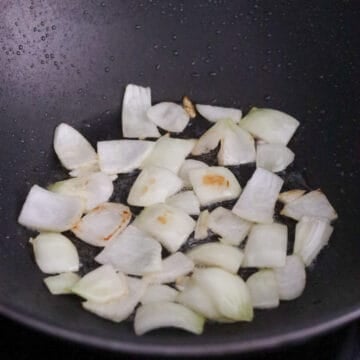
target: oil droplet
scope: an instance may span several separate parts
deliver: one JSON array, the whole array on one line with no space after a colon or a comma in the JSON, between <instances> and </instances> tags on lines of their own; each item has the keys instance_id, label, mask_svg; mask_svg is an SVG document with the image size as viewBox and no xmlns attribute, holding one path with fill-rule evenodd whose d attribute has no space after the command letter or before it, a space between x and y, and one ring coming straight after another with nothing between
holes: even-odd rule
<instances>
[{"instance_id":1,"label":"oil droplet","mask_svg":"<svg viewBox=\"0 0 360 360\"><path fill-rule=\"evenodd\" d=\"M41 21L40 25L43 26L45 25L44 21Z\"/></svg>"},{"instance_id":2,"label":"oil droplet","mask_svg":"<svg viewBox=\"0 0 360 360\"><path fill-rule=\"evenodd\" d=\"M102 2L101 5L101 7L105 7L106 6L105 2Z\"/></svg>"},{"instance_id":3,"label":"oil droplet","mask_svg":"<svg viewBox=\"0 0 360 360\"><path fill-rule=\"evenodd\" d=\"M113 56L111 56L109 57L110 61L114 61L115 59L115 57Z\"/></svg>"},{"instance_id":4,"label":"oil droplet","mask_svg":"<svg viewBox=\"0 0 360 360\"><path fill-rule=\"evenodd\" d=\"M54 54L52 52L50 55L51 60L52 59L54 59Z\"/></svg>"},{"instance_id":5,"label":"oil droplet","mask_svg":"<svg viewBox=\"0 0 360 360\"><path fill-rule=\"evenodd\" d=\"M35 28L34 26L33 31L36 32L37 30L36 26Z\"/></svg>"},{"instance_id":6,"label":"oil droplet","mask_svg":"<svg viewBox=\"0 0 360 360\"><path fill-rule=\"evenodd\" d=\"M159 70L161 66L159 65L161 64L156 64L155 66L155 70Z\"/></svg>"},{"instance_id":7,"label":"oil droplet","mask_svg":"<svg viewBox=\"0 0 360 360\"><path fill-rule=\"evenodd\" d=\"M17 51L16 54L19 55L22 53L19 51Z\"/></svg>"},{"instance_id":8,"label":"oil droplet","mask_svg":"<svg viewBox=\"0 0 360 360\"><path fill-rule=\"evenodd\" d=\"M265 101L270 101L271 100L271 96L269 95L265 95L264 98Z\"/></svg>"},{"instance_id":9,"label":"oil droplet","mask_svg":"<svg viewBox=\"0 0 360 360\"><path fill-rule=\"evenodd\" d=\"M191 75L191 77L195 78L199 78L200 76L201 75L197 72L192 72Z\"/></svg>"},{"instance_id":10,"label":"oil droplet","mask_svg":"<svg viewBox=\"0 0 360 360\"><path fill-rule=\"evenodd\" d=\"M135 29L137 30L141 29L141 25L135 25Z\"/></svg>"},{"instance_id":11,"label":"oil droplet","mask_svg":"<svg viewBox=\"0 0 360 360\"><path fill-rule=\"evenodd\" d=\"M45 41L46 37L45 39L45 36L41 36L41 40L44 41Z\"/></svg>"},{"instance_id":12,"label":"oil droplet","mask_svg":"<svg viewBox=\"0 0 360 360\"><path fill-rule=\"evenodd\" d=\"M177 50L173 50L172 52L174 56L178 56L179 55L179 51Z\"/></svg>"},{"instance_id":13,"label":"oil droplet","mask_svg":"<svg viewBox=\"0 0 360 360\"><path fill-rule=\"evenodd\" d=\"M54 25L50 28L53 30L57 29L56 28L56 26Z\"/></svg>"},{"instance_id":14,"label":"oil droplet","mask_svg":"<svg viewBox=\"0 0 360 360\"><path fill-rule=\"evenodd\" d=\"M45 61L43 60L39 61L42 63L40 64L45 64Z\"/></svg>"},{"instance_id":15,"label":"oil droplet","mask_svg":"<svg viewBox=\"0 0 360 360\"><path fill-rule=\"evenodd\" d=\"M208 73L209 76L214 77L218 74L214 71L212 71Z\"/></svg>"},{"instance_id":16,"label":"oil droplet","mask_svg":"<svg viewBox=\"0 0 360 360\"><path fill-rule=\"evenodd\" d=\"M172 40L176 41L175 40L177 39L177 35L175 34L172 35Z\"/></svg>"},{"instance_id":17,"label":"oil droplet","mask_svg":"<svg viewBox=\"0 0 360 360\"><path fill-rule=\"evenodd\" d=\"M23 45L19 45L18 47L20 51L21 50L23 49Z\"/></svg>"},{"instance_id":18,"label":"oil droplet","mask_svg":"<svg viewBox=\"0 0 360 360\"><path fill-rule=\"evenodd\" d=\"M104 70L106 73L110 72L110 68L109 67L105 67Z\"/></svg>"}]
</instances>

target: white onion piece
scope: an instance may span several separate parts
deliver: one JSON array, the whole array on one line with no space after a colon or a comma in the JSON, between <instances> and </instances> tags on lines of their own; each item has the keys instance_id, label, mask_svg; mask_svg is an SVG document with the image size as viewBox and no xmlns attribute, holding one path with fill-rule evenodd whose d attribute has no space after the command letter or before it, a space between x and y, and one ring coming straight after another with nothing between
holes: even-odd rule
<instances>
[{"instance_id":1,"label":"white onion piece","mask_svg":"<svg viewBox=\"0 0 360 360\"><path fill-rule=\"evenodd\" d=\"M143 210L135 220L134 225L151 235L156 239L170 252L175 252L185 243L189 236L194 231L195 225L195 221L187 214L181 210L165 204L158 204L147 207Z\"/></svg>"},{"instance_id":2,"label":"white onion piece","mask_svg":"<svg viewBox=\"0 0 360 360\"><path fill-rule=\"evenodd\" d=\"M71 170L95 163L97 162L97 156L95 151L91 144L86 140L84 136L75 129L69 125L64 123L62 123L56 127L54 134L54 141L53 143L54 149L61 163L66 169Z\"/></svg>"},{"instance_id":3,"label":"white onion piece","mask_svg":"<svg viewBox=\"0 0 360 360\"><path fill-rule=\"evenodd\" d=\"M250 179L247 183L239 199L234 206L232 210L235 214L249 221L263 223L272 223L273 219L275 204L284 181L278 176L262 168L257 168Z\"/></svg>"},{"instance_id":4,"label":"white onion piece","mask_svg":"<svg viewBox=\"0 0 360 360\"><path fill-rule=\"evenodd\" d=\"M169 136L165 135L156 142L153 150L143 163L142 167L151 166L155 166L165 168L172 171L173 173L177 174L186 157L187 157L193 148L195 144L195 140L191 139L182 139L170 138Z\"/></svg>"},{"instance_id":5,"label":"white onion piece","mask_svg":"<svg viewBox=\"0 0 360 360\"><path fill-rule=\"evenodd\" d=\"M124 295L117 299L104 303L100 303L91 301L87 301L82 303L83 308L95 314L100 317L116 322L120 322L127 319L132 313L146 290L148 284L144 281L136 278L126 277L126 281L128 286L128 293Z\"/></svg>"},{"instance_id":6,"label":"white onion piece","mask_svg":"<svg viewBox=\"0 0 360 360\"><path fill-rule=\"evenodd\" d=\"M322 219L313 217L308 217L304 216L297 224L295 234L294 253L298 255L302 259L306 266L309 266L315 259L323 247L327 245L328 242L333 231L333 227L329 224L327 220Z\"/></svg>"},{"instance_id":7,"label":"white onion piece","mask_svg":"<svg viewBox=\"0 0 360 360\"><path fill-rule=\"evenodd\" d=\"M60 232L65 231L73 227L79 220L84 210L84 205L81 199L82 198L53 193L36 185L34 185L29 192L25 201L18 219L18 222L23 226L40 231L49 231Z\"/></svg>"},{"instance_id":8,"label":"white onion piece","mask_svg":"<svg viewBox=\"0 0 360 360\"><path fill-rule=\"evenodd\" d=\"M80 276L72 272L65 272L58 275L55 275L44 278L44 282L51 294L55 295L68 294L72 293L71 288L80 280Z\"/></svg>"},{"instance_id":9,"label":"white onion piece","mask_svg":"<svg viewBox=\"0 0 360 360\"><path fill-rule=\"evenodd\" d=\"M154 284L171 283L176 281L179 277L184 276L188 274L193 271L194 267L194 262L181 252L177 252L162 260L162 271L152 273L146 276L147 282Z\"/></svg>"},{"instance_id":10,"label":"white onion piece","mask_svg":"<svg viewBox=\"0 0 360 360\"><path fill-rule=\"evenodd\" d=\"M219 267L231 273L237 274L244 257L243 252L239 249L235 247L229 245L225 245L220 243L205 243L197 246L188 251L186 255L193 260L196 265L200 265L212 267Z\"/></svg>"},{"instance_id":11,"label":"white onion piece","mask_svg":"<svg viewBox=\"0 0 360 360\"><path fill-rule=\"evenodd\" d=\"M240 185L236 178L229 169L222 167L209 167L207 168L203 168L191 170L189 173L190 180L195 193L199 199L201 206L207 206L217 202L234 199L238 197L241 191Z\"/></svg>"},{"instance_id":12,"label":"white onion piece","mask_svg":"<svg viewBox=\"0 0 360 360\"><path fill-rule=\"evenodd\" d=\"M177 290L167 285L157 284L152 284L147 287L147 288L144 294L141 299L141 304L145 304L165 301L174 302L178 294Z\"/></svg>"},{"instance_id":13,"label":"white onion piece","mask_svg":"<svg viewBox=\"0 0 360 360\"><path fill-rule=\"evenodd\" d=\"M329 202L327 198L324 193L320 190L312 191L285 205L280 214L292 218L296 220L300 220L303 216L316 217L327 219L331 221L337 219L338 216L335 210Z\"/></svg>"},{"instance_id":14,"label":"white onion piece","mask_svg":"<svg viewBox=\"0 0 360 360\"><path fill-rule=\"evenodd\" d=\"M218 207L210 213L208 225L210 230L216 234L222 236L221 242L231 245L238 246L245 238L249 232L251 227L251 223L243 219L236 215L230 210L226 209L222 207Z\"/></svg>"},{"instance_id":15,"label":"white onion piece","mask_svg":"<svg viewBox=\"0 0 360 360\"><path fill-rule=\"evenodd\" d=\"M218 268L209 268L205 269L195 269L193 277L196 281L212 300L216 308L222 316L230 320L243 321L251 321L253 317L253 310L249 291L244 281L238 276Z\"/></svg>"},{"instance_id":16,"label":"white onion piece","mask_svg":"<svg viewBox=\"0 0 360 360\"><path fill-rule=\"evenodd\" d=\"M103 203L86 214L71 230L76 236L90 245L103 247L107 245L110 240L125 229L130 221L131 217L131 212L128 206L117 203Z\"/></svg>"},{"instance_id":17,"label":"white onion piece","mask_svg":"<svg viewBox=\"0 0 360 360\"><path fill-rule=\"evenodd\" d=\"M148 109L147 114L148 118L154 123L161 128L171 132L182 132L185 128L190 120L189 116L182 106L175 103L169 102L162 102L155 105Z\"/></svg>"},{"instance_id":18,"label":"white onion piece","mask_svg":"<svg viewBox=\"0 0 360 360\"><path fill-rule=\"evenodd\" d=\"M195 228L194 237L195 240L201 240L207 238L208 234L208 227L209 211L207 210L205 210L201 212L197 220Z\"/></svg>"},{"instance_id":19,"label":"white onion piece","mask_svg":"<svg viewBox=\"0 0 360 360\"><path fill-rule=\"evenodd\" d=\"M273 109L257 108L253 108L245 117L240 120L239 126L251 133L252 135L269 143L287 145L299 125L299 122L291 116L283 112Z\"/></svg>"},{"instance_id":20,"label":"white onion piece","mask_svg":"<svg viewBox=\"0 0 360 360\"><path fill-rule=\"evenodd\" d=\"M138 206L149 206L158 203L162 203L170 196L178 192L182 187L182 180L171 171L167 169L159 167L151 166L143 169L131 187L127 200L129 205Z\"/></svg>"},{"instance_id":21,"label":"white onion piece","mask_svg":"<svg viewBox=\"0 0 360 360\"><path fill-rule=\"evenodd\" d=\"M90 164L82 166L72 170L69 172L69 176L74 177L84 177L90 175L94 173L100 172L100 169L98 161L95 162Z\"/></svg>"},{"instance_id":22,"label":"white onion piece","mask_svg":"<svg viewBox=\"0 0 360 360\"><path fill-rule=\"evenodd\" d=\"M221 121L219 122L218 122L205 132L198 140L195 145L195 146L192 151L192 154L196 156L204 154L209 152L217 147L221 139L223 138L224 134L224 125L222 121Z\"/></svg>"},{"instance_id":23,"label":"white onion piece","mask_svg":"<svg viewBox=\"0 0 360 360\"><path fill-rule=\"evenodd\" d=\"M83 199L85 204L85 210L88 211L109 200L113 192L114 188L112 180L109 176L101 172L97 172L84 177L79 177L57 182L49 186L48 189L54 192L65 195L73 196L77 196Z\"/></svg>"},{"instance_id":24,"label":"white onion piece","mask_svg":"<svg viewBox=\"0 0 360 360\"><path fill-rule=\"evenodd\" d=\"M288 230L286 225L275 223L271 224L256 224L252 226L248 238L245 249L245 253L244 266L251 267L281 267L285 265L287 249L287 244Z\"/></svg>"},{"instance_id":25,"label":"white onion piece","mask_svg":"<svg viewBox=\"0 0 360 360\"><path fill-rule=\"evenodd\" d=\"M166 201L166 203L171 206L175 207L182 210L188 214L191 215L199 215L200 213L200 205L199 201L197 197L193 191L184 191L169 197Z\"/></svg>"},{"instance_id":26,"label":"white onion piece","mask_svg":"<svg viewBox=\"0 0 360 360\"><path fill-rule=\"evenodd\" d=\"M283 145L279 144L261 144L257 146L256 159L256 166L260 167L272 172L279 172L284 170L294 161L295 155L290 149Z\"/></svg>"},{"instance_id":27,"label":"white onion piece","mask_svg":"<svg viewBox=\"0 0 360 360\"><path fill-rule=\"evenodd\" d=\"M219 120L228 119L232 120L234 123L238 123L240 120L242 116L242 111L239 109L224 107L208 105L196 104L196 108L199 114L211 122L218 122Z\"/></svg>"},{"instance_id":28,"label":"white onion piece","mask_svg":"<svg viewBox=\"0 0 360 360\"><path fill-rule=\"evenodd\" d=\"M88 300L99 303L105 303L112 300L117 299L128 293L128 287L126 277L123 273L117 273L111 265L103 265L88 273L78 281L72 289L72 292L85 299Z\"/></svg>"},{"instance_id":29,"label":"white onion piece","mask_svg":"<svg viewBox=\"0 0 360 360\"><path fill-rule=\"evenodd\" d=\"M278 199L278 201L282 202L283 204L287 204L299 198L304 195L306 191L301 189L295 189L287 191L286 191L279 194Z\"/></svg>"},{"instance_id":30,"label":"white onion piece","mask_svg":"<svg viewBox=\"0 0 360 360\"><path fill-rule=\"evenodd\" d=\"M250 292L252 303L254 308L265 309L274 308L279 306L279 299L278 284L273 270L260 270L249 277L246 282Z\"/></svg>"},{"instance_id":31,"label":"white onion piece","mask_svg":"<svg viewBox=\"0 0 360 360\"><path fill-rule=\"evenodd\" d=\"M203 331L205 319L191 310L182 305L170 302L160 302L156 303L152 303L140 306L137 310L134 321L134 327L136 335L142 335L147 332L160 328L169 327L173 327L185 330L195 334L200 335Z\"/></svg>"},{"instance_id":32,"label":"white onion piece","mask_svg":"<svg viewBox=\"0 0 360 360\"><path fill-rule=\"evenodd\" d=\"M182 275L177 278L176 277L175 284L174 284L177 290L182 291L186 288L185 287L190 280L190 276L188 276Z\"/></svg>"},{"instance_id":33,"label":"white onion piece","mask_svg":"<svg viewBox=\"0 0 360 360\"><path fill-rule=\"evenodd\" d=\"M300 296L305 288L306 280L306 276L305 267L303 261L296 255L287 256L285 266L280 268L274 268L275 276L278 284L278 288L280 300L292 300Z\"/></svg>"},{"instance_id":34,"label":"white onion piece","mask_svg":"<svg viewBox=\"0 0 360 360\"><path fill-rule=\"evenodd\" d=\"M179 171L178 175L183 181L183 186L187 188L192 188L192 186L189 177L189 172L194 169L199 168L205 168L209 166L205 163L201 161L192 159L186 159L183 163Z\"/></svg>"},{"instance_id":35,"label":"white onion piece","mask_svg":"<svg viewBox=\"0 0 360 360\"><path fill-rule=\"evenodd\" d=\"M122 140L101 141L97 143L97 148L99 159L99 163L101 171L107 174L112 174L127 173L139 168L152 151L155 143L151 141L139 140Z\"/></svg>"},{"instance_id":36,"label":"white onion piece","mask_svg":"<svg viewBox=\"0 0 360 360\"><path fill-rule=\"evenodd\" d=\"M53 274L67 272L75 272L79 270L79 256L76 248L69 239L61 234L55 233L41 233L35 239L30 239L30 243L32 244L34 253L35 260L41 271L48 274Z\"/></svg>"},{"instance_id":37,"label":"white onion piece","mask_svg":"<svg viewBox=\"0 0 360 360\"><path fill-rule=\"evenodd\" d=\"M124 231L113 238L109 243L95 258L96 261L102 264L111 264L116 269L132 275L143 275L152 272L162 270L161 255L161 247L159 243L151 237L136 227L131 224Z\"/></svg>"},{"instance_id":38,"label":"white onion piece","mask_svg":"<svg viewBox=\"0 0 360 360\"><path fill-rule=\"evenodd\" d=\"M147 111L151 106L151 89L148 87L143 87L132 84L128 84L126 87L122 105L122 132L124 137L133 138L138 138L142 139L150 137L159 137L160 134L155 124L151 122L147 115Z\"/></svg>"}]
</instances>

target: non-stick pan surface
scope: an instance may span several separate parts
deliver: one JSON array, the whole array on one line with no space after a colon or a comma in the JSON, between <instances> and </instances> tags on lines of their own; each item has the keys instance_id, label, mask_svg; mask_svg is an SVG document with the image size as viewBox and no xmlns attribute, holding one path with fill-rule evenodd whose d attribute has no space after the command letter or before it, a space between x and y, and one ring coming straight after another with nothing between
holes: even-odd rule
<instances>
[{"instance_id":1,"label":"non-stick pan surface","mask_svg":"<svg viewBox=\"0 0 360 360\"><path fill-rule=\"evenodd\" d=\"M152 354L213 354L250 351L301 340L333 328L360 316L359 159L360 154L359 121L360 90L359 81L359 4L355 1L331 1L309 2L287 1L135 1L4 1L0 3L0 211L1 236L0 243L0 313L49 333L76 341L110 349ZM131 323L111 324L81 310L79 300L71 297L52 297L42 284L43 276L34 264L28 242L29 232L17 225L16 220L23 201L31 185L35 183L45 186L51 181L65 176L52 150L53 128L60 122L67 122L78 128L95 144L97 140L115 139L120 136L120 116L121 100L125 85L129 82L151 86L154 100L180 100L185 93L197 102L239 107L246 111L253 105L276 108L288 112L300 120L301 126L290 146L298 156L288 181L323 189L339 213L331 243L320 255L314 268L309 270L307 287L302 297L293 302L283 303L277 310L256 312L255 321L249 324L207 325L204 335L199 337L173 330L157 331L142 337L135 337ZM81 246L80 255L86 255L90 250ZM127 195L118 191L116 199L124 199Z\"/></svg>"}]
</instances>

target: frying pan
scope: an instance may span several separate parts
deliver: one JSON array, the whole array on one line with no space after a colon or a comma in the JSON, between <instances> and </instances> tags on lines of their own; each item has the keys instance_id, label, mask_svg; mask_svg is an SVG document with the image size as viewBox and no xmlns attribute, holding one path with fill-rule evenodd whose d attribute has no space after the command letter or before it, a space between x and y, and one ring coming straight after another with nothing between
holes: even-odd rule
<instances>
[{"instance_id":1,"label":"frying pan","mask_svg":"<svg viewBox=\"0 0 360 360\"><path fill-rule=\"evenodd\" d=\"M0 256L0 313L44 332L82 343L114 350L148 354L222 354L258 350L304 340L360 317L359 167L360 163L359 118L360 93L359 78L359 6L357 2L343 1L298 2L294 1L137 1L3 1L0 5L0 147L0 219L1 227ZM97 140L115 139L120 137L121 100L126 83L152 86L153 102L164 100L179 101L185 94L197 102L239 107L246 111L253 105L276 108L291 114L301 121L301 126L290 145L297 156L288 184L307 184L314 189L321 187L340 214L330 244L320 255L315 266L308 271L308 284L303 296L294 301L283 303L277 310L256 312L255 320L251 324L207 325L204 335L198 337L175 330L160 330L141 337L135 337L131 323L113 324L81 311L78 299L51 296L42 284L43 276L35 265L27 242L30 233L15 223L20 209L31 184L45 185L65 176L52 150L53 127L63 121L75 126L95 144ZM91 250L82 246L78 248L83 259ZM116 200L123 200L127 195L119 191Z\"/></svg>"}]
</instances>

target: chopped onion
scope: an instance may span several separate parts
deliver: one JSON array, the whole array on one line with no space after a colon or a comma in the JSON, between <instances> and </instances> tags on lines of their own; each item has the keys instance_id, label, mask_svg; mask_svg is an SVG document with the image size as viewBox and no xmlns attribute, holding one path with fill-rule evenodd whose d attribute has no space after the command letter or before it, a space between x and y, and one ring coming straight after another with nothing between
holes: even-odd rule
<instances>
[{"instance_id":1,"label":"chopped onion","mask_svg":"<svg viewBox=\"0 0 360 360\"><path fill-rule=\"evenodd\" d=\"M157 284L151 284L153 285L149 285L141 299L141 303L144 305L145 304L165 301L174 302L178 294L177 290L167 285Z\"/></svg>"},{"instance_id":2,"label":"chopped onion","mask_svg":"<svg viewBox=\"0 0 360 360\"><path fill-rule=\"evenodd\" d=\"M128 293L128 287L126 277L123 273L117 273L111 265L103 265L88 273L78 281L72 289L72 292L88 300L99 303L105 303L109 301L117 299Z\"/></svg>"},{"instance_id":3,"label":"chopped onion","mask_svg":"<svg viewBox=\"0 0 360 360\"><path fill-rule=\"evenodd\" d=\"M192 188L192 186L189 177L189 172L194 169L201 168L205 168L209 166L205 163L201 161L192 159L188 159L183 162L183 163L179 171L178 175L183 181L183 186L187 188Z\"/></svg>"},{"instance_id":4,"label":"chopped onion","mask_svg":"<svg viewBox=\"0 0 360 360\"><path fill-rule=\"evenodd\" d=\"M222 167L209 167L207 168L203 168L191 170L189 173L190 180L195 193L199 199L202 206L206 206L217 202L234 199L238 197L241 191L241 188L236 178L229 169Z\"/></svg>"},{"instance_id":5,"label":"chopped onion","mask_svg":"<svg viewBox=\"0 0 360 360\"><path fill-rule=\"evenodd\" d=\"M190 216L181 210L165 204L157 204L146 208L139 214L134 223L136 226L149 234L159 241L168 251L175 252L183 245L195 228L195 222Z\"/></svg>"},{"instance_id":6,"label":"chopped onion","mask_svg":"<svg viewBox=\"0 0 360 360\"><path fill-rule=\"evenodd\" d=\"M287 145L299 125L299 122L291 116L283 112L272 109L265 109L253 108L245 117L240 120L239 126L251 133L252 135L269 143Z\"/></svg>"},{"instance_id":7,"label":"chopped onion","mask_svg":"<svg viewBox=\"0 0 360 360\"><path fill-rule=\"evenodd\" d=\"M195 269L193 276L196 281L212 300L221 316L231 320L242 321L251 321L253 317L253 310L249 291L244 281L237 275L235 275L218 268L209 268L205 269Z\"/></svg>"},{"instance_id":8,"label":"chopped onion","mask_svg":"<svg viewBox=\"0 0 360 360\"><path fill-rule=\"evenodd\" d=\"M195 240L201 240L207 238L208 234L208 227L209 211L207 210L205 210L201 212L197 220L195 228L194 237Z\"/></svg>"},{"instance_id":9,"label":"chopped onion","mask_svg":"<svg viewBox=\"0 0 360 360\"><path fill-rule=\"evenodd\" d=\"M97 143L97 147L99 159L99 163L101 171L107 174L112 174L127 173L141 167L142 164L150 154L154 147L155 143L151 141L139 140L112 140L110 141L101 141Z\"/></svg>"},{"instance_id":10,"label":"chopped onion","mask_svg":"<svg viewBox=\"0 0 360 360\"><path fill-rule=\"evenodd\" d=\"M284 204L287 204L299 198L304 195L306 191L301 189L294 189L292 190L286 191L279 194L278 199L278 200Z\"/></svg>"},{"instance_id":11,"label":"chopped onion","mask_svg":"<svg viewBox=\"0 0 360 360\"><path fill-rule=\"evenodd\" d=\"M190 280L190 276L188 276L182 275L177 278L176 277L175 284L174 284L177 290L182 291L183 291L186 285Z\"/></svg>"},{"instance_id":12,"label":"chopped onion","mask_svg":"<svg viewBox=\"0 0 360 360\"><path fill-rule=\"evenodd\" d=\"M221 139L223 138L224 134L224 123L220 121L221 122L218 122L205 132L198 140L195 146L192 151L192 154L196 156L204 154L209 152L217 147Z\"/></svg>"},{"instance_id":13,"label":"chopped onion","mask_svg":"<svg viewBox=\"0 0 360 360\"><path fill-rule=\"evenodd\" d=\"M145 281L135 278L130 277L126 277L126 282L128 286L128 293L123 295L119 298L105 303L100 303L91 301L87 301L82 303L83 308L103 318L116 322L120 322L127 319L133 312L147 288L147 284Z\"/></svg>"},{"instance_id":14,"label":"chopped onion","mask_svg":"<svg viewBox=\"0 0 360 360\"><path fill-rule=\"evenodd\" d=\"M90 164L82 166L78 168L74 169L69 172L69 176L74 177L85 177L94 173L100 172L100 169L98 161L95 162Z\"/></svg>"},{"instance_id":15,"label":"chopped onion","mask_svg":"<svg viewBox=\"0 0 360 360\"><path fill-rule=\"evenodd\" d=\"M251 223L243 219L236 215L230 210L226 209L222 207L218 207L210 213L208 225L210 230L216 234L222 236L221 242L231 245L238 246L245 238L249 232L251 227Z\"/></svg>"},{"instance_id":16,"label":"chopped onion","mask_svg":"<svg viewBox=\"0 0 360 360\"><path fill-rule=\"evenodd\" d=\"M83 199L85 204L85 210L88 211L109 200L113 192L114 188L112 180L109 176L100 172L97 172L84 177L79 177L57 182L49 186L48 189L54 192L65 195L73 196L77 196Z\"/></svg>"},{"instance_id":17,"label":"chopped onion","mask_svg":"<svg viewBox=\"0 0 360 360\"><path fill-rule=\"evenodd\" d=\"M279 297L278 286L274 271L270 270L260 270L249 277L246 283L249 289L251 296L252 303L254 308L265 309L274 308L279 306Z\"/></svg>"},{"instance_id":18,"label":"chopped onion","mask_svg":"<svg viewBox=\"0 0 360 360\"><path fill-rule=\"evenodd\" d=\"M285 266L280 268L274 268L275 276L278 284L278 288L280 300L292 300L300 296L305 288L306 280L306 276L305 267L303 261L296 255L287 256Z\"/></svg>"},{"instance_id":19,"label":"chopped onion","mask_svg":"<svg viewBox=\"0 0 360 360\"><path fill-rule=\"evenodd\" d=\"M199 215L200 213L200 204L198 199L193 191L184 191L169 197L166 201L166 203L171 206L175 207L182 210L186 213L190 215Z\"/></svg>"},{"instance_id":20,"label":"chopped onion","mask_svg":"<svg viewBox=\"0 0 360 360\"><path fill-rule=\"evenodd\" d=\"M140 306L137 310L134 321L134 327L136 335L142 335L147 332L160 328L169 327L173 327L181 329L200 335L203 331L205 320L204 318L186 307L182 305L170 302L158 302L156 303L152 303Z\"/></svg>"},{"instance_id":21,"label":"chopped onion","mask_svg":"<svg viewBox=\"0 0 360 360\"><path fill-rule=\"evenodd\" d=\"M235 214L247 220L262 223L272 223L273 219L275 204L284 181L278 176L262 168L257 168L246 185L239 199L234 206L232 210Z\"/></svg>"},{"instance_id":22,"label":"chopped onion","mask_svg":"<svg viewBox=\"0 0 360 360\"><path fill-rule=\"evenodd\" d=\"M158 242L136 227L130 224L123 232L114 237L104 249L96 256L95 260L102 264L111 264L116 269L132 275L143 275L150 272L159 271L162 269L161 256L161 247Z\"/></svg>"},{"instance_id":23,"label":"chopped onion","mask_svg":"<svg viewBox=\"0 0 360 360\"><path fill-rule=\"evenodd\" d=\"M191 139L182 139L170 138L169 136L165 135L157 141L153 150L143 163L143 167L148 166L155 166L165 168L172 171L173 173L177 174L180 168L186 157L191 151L195 144L195 140Z\"/></svg>"},{"instance_id":24,"label":"chopped onion","mask_svg":"<svg viewBox=\"0 0 360 360\"><path fill-rule=\"evenodd\" d=\"M94 149L88 141L75 129L69 125L64 123L62 123L56 127L54 135L54 149L61 163L66 169L71 170L96 163L97 161L97 156Z\"/></svg>"},{"instance_id":25,"label":"chopped onion","mask_svg":"<svg viewBox=\"0 0 360 360\"><path fill-rule=\"evenodd\" d=\"M36 238L30 239L33 249L36 262L42 272L49 274L78 271L79 267L79 256L76 248L68 238L58 233L40 233Z\"/></svg>"},{"instance_id":26,"label":"chopped onion","mask_svg":"<svg viewBox=\"0 0 360 360\"><path fill-rule=\"evenodd\" d=\"M130 190L127 200L128 204L135 206L147 206L163 202L170 196L178 192L182 187L182 180L171 171L160 167L151 166L143 169L135 181Z\"/></svg>"},{"instance_id":27,"label":"chopped onion","mask_svg":"<svg viewBox=\"0 0 360 360\"><path fill-rule=\"evenodd\" d=\"M19 216L18 221L23 226L40 231L49 231L60 232L65 231L73 227L79 220L84 210L83 201L78 197L69 196L60 194L56 194L50 191L44 189L36 185L34 185L28 194Z\"/></svg>"},{"instance_id":28,"label":"chopped onion","mask_svg":"<svg viewBox=\"0 0 360 360\"><path fill-rule=\"evenodd\" d=\"M138 138L142 139L150 137L159 137L160 134L155 124L148 119L147 111L151 106L151 89L148 87L143 87L131 84L128 84L126 87L122 105L122 131L124 137L133 138Z\"/></svg>"},{"instance_id":29,"label":"chopped onion","mask_svg":"<svg viewBox=\"0 0 360 360\"><path fill-rule=\"evenodd\" d=\"M190 120L189 116L182 106L175 103L169 102L162 102L155 105L148 109L147 114L148 118L154 123L161 128L171 132L182 132L185 128Z\"/></svg>"},{"instance_id":30,"label":"chopped onion","mask_svg":"<svg viewBox=\"0 0 360 360\"><path fill-rule=\"evenodd\" d=\"M218 106L206 105L197 104L196 107L197 110L200 114L202 116L211 122L217 122L224 119L229 119L233 121L234 123L238 123L240 120L242 116L242 111L238 109L232 108L222 107Z\"/></svg>"},{"instance_id":31,"label":"chopped onion","mask_svg":"<svg viewBox=\"0 0 360 360\"><path fill-rule=\"evenodd\" d=\"M323 247L327 245L328 242L333 231L333 227L329 224L327 220L322 219L313 217L304 216L297 224L295 234L294 253L298 255L302 259L306 266L308 266L312 263Z\"/></svg>"},{"instance_id":32,"label":"chopped onion","mask_svg":"<svg viewBox=\"0 0 360 360\"><path fill-rule=\"evenodd\" d=\"M80 276L72 272L65 272L58 275L55 275L44 278L44 282L51 294L55 295L68 294L72 293L71 288L80 280Z\"/></svg>"},{"instance_id":33,"label":"chopped onion","mask_svg":"<svg viewBox=\"0 0 360 360\"><path fill-rule=\"evenodd\" d=\"M287 249L287 244L288 230L286 225L275 223L271 224L256 224L251 228L245 248L245 253L244 266L251 267L280 267L285 266Z\"/></svg>"},{"instance_id":34,"label":"chopped onion","mask_svg":"<svg viewBox=\"0 0 360 360\"><path fill-rule=\"evenodd\" d=\"M128 206L117 203L103 203L85 215L71 230L77 237L91 245L103 247L107 245L111 239L124 230L130 221L131 217L131 212Z\"/></svg>"},{"instance_id":35,"label":"chopped onion","mask_svg":"<svg viewBox=\"0 0 360 360\"><path fill-rule=\"evenodd\" d=\"M294 160L295 155L290 149L283 145L279 144L261 144L257 146L256 161L256 166L260 167L272 172L279 172L285 170Z\"/></svg>"},{"instance_id":36,"label":"chopped onion","mask_svg":"<svg viewBox=\"0 0 360 360\"><path fill-rule=\"evenodd\" d=\"M332 206L329 202L327 198L321 190L316 190L308 193L296 199L285 205L280 214L292 218L296 220L300 220L303 216L316 217L327 219L331 221L337 219L338 215Z\"/></svg>"},{"instance_id":37,"label":"chopped onion","mask_svg":"<svg viewBox=\"0 0 360 360\"><path fill-rule=\"evenodd\" d=\"M212 267L219 267L231 273L237 274L244 257L243 252L239 249L235 247L218 243L207 243L196 246L186 253L188 257L193 260L196 265L202 265Z\"/></svg>"}]
</instances>

